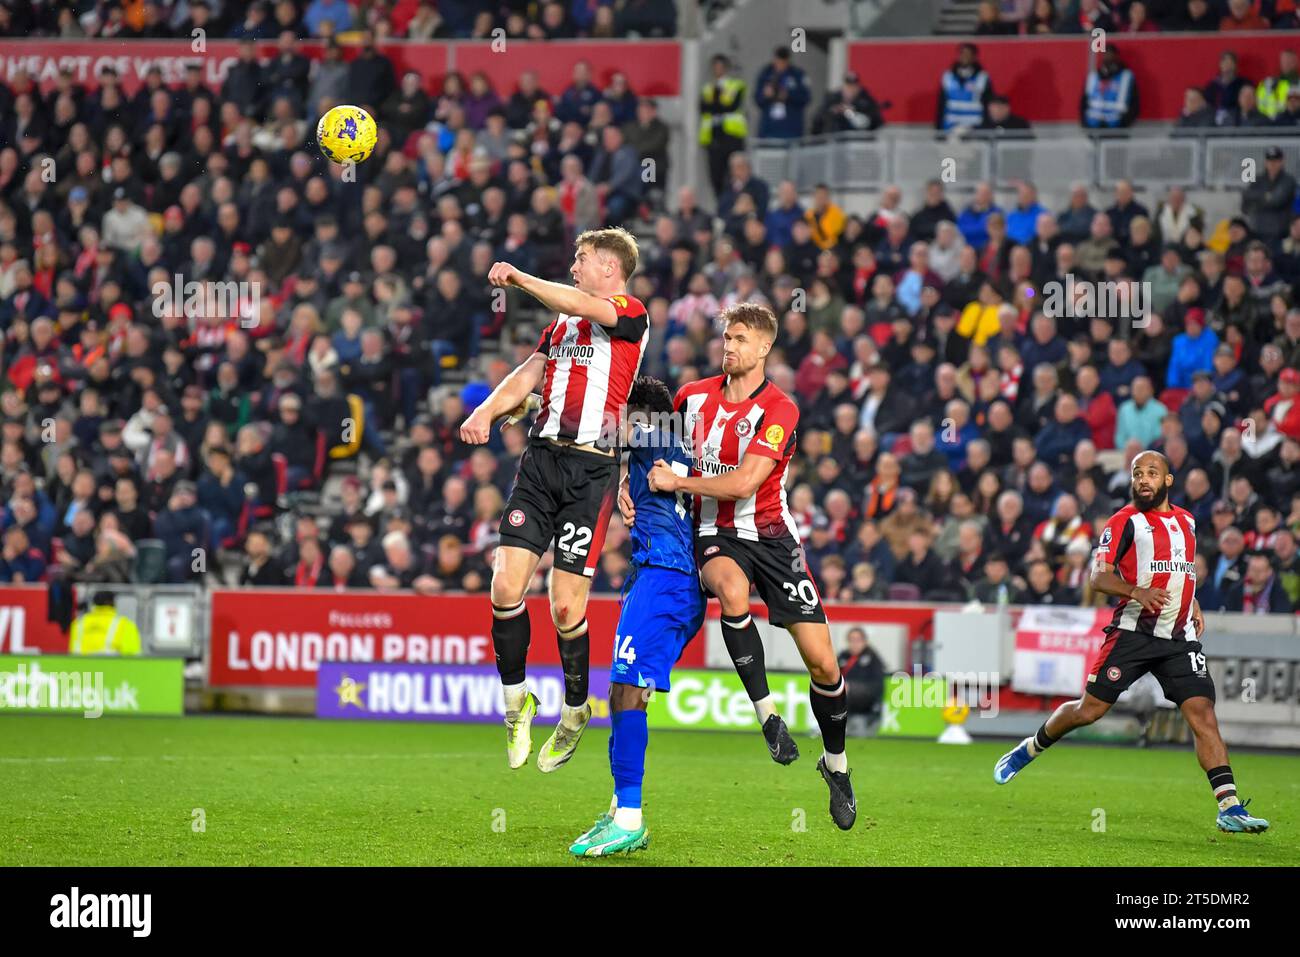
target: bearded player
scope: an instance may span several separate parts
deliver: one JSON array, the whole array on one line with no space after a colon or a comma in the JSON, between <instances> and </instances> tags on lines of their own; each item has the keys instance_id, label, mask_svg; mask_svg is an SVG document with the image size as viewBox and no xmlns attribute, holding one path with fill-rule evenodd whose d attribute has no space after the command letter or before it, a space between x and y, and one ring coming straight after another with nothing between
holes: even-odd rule
<instances>
[{"instance_id":1,"label":"bearded player","mask_svg":"<svg viewBox=\"0 0 1300 957\"><path fill-rule=\"evenodd\" d=\"M588 723L589 654L586 609L590 585L602 548L618 486L617 429L649 338L648 319L644 305L624 292L639 255L634 237L619 227L584 232L576 238L571 286L539 279L501 261L492 266L488 278L494 286L519 288L559 314L542 333L534 354L517 367L461 425L461 439L474 445L486 442L493 423L500 417L520 418L529 407L530 394L540 385L540 405L500 527L500 542L494 555L490 594L493 616L491 633L505 701L508 766L522 767L532 750L531 725L539 706L526 681L526 661L532 631L524 597L543 554L554 546L554 567L550 583L550 602L565 682L565 698L558 725L537 756L540 771L552 772L570 760Z\"/></svg>"},{"instance_id":2,"label":"bearded player","mask_svg":"<svg viewBox=\"0 0 1300 957\"><path fill-rule=\"evenodd\" d=\"M1169 503L1168 492L1174 481L1167 458L1157 451L1143 451L1133 458L1131 502L1111 517L1101 535L1091 577L1094 589L1120 598L1111 622L1104 630L1107 636L1089 668L1085 693L1080 699L1062 704L1032 737L1027 738L995 764L994 780L1005 785L1032 760L1070 731L1094 723L1109 710L1123 691L1148 671L1156 676L1166 697L1177 705L1194 734L1196 753L1218 804L1217 826L1222 832L1263 832L1270 824L1249 814L1237 796L1234 778L1214 712L1215 690L1199 639L1205 630L1204 618L1195 597L1195 523L1190 513Z\"/></svg>"},{"instance_id":3,"label":"bearded player","mask_svg":"<svg viewBox=\"0 0 1300 957\"><path fill-rule=\"evenodd\" d=\"M723 329L722 375L684 385L675 396L675 412L681 417L693 464L688 476L677 475L666 462L658 462L648 478L651 490L693 495L696 559L706 591L720 599L724 642L758 716L772 759L786 765L798 758L798 750L775 706L768 687L763 648L757 627L750 615L750 590L752 584L767 607L770 623L788 628L811 676L811 708L821 731L824 750L817 766L830 791L830 815L841 830L854 826L856 807L845 750L847 697L820 597L805 561L795 522L787 506L784 484L794 450L799 413L793 401L765 376L765 362L777 333L777 318L767 307L742 303L725 310L719 318ZM634 511L620 495L625 514Z\"/></svg>"}]
</instances>

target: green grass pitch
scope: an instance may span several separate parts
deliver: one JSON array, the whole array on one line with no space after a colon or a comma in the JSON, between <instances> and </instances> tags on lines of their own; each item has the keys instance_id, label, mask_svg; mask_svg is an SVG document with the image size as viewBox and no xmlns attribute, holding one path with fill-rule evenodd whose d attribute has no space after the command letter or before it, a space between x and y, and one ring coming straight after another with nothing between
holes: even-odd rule
<instances>
[{"instance_id":1,"label":"green grass pitch","mask_svg":"<svg viewBox=\"0 0 1300 957\"><path fill-rule=\"evenodd\" d=\"M761 736L698 732L652 733L647 765L646 813L651 835L650 848L625 860L572 862L566 845L608 806L610 791L605 731L589 731L572 763L548 776L531 764L513 773L506 767L503 729L493 726L326 722L304 719L190 716L182 719L103 719L7 715L0 718L0 865L561 865L586 867L664 865L1290 865L1300 858L1300 759L1287 755L1238 754L1232 763L1242 792L1274 827L1265 835L1226 835L1216 831L1208 785L1190 750L1142 750L1061 743L1005 788L994 785L990 769L1006 744L982 743L962 747L915 741L855 740L849 744L860 816L855 830L842 834L829 820L825 787L815 769L818 742L801 738L802 758L789 768L771 763ZM549 729L533 728L537 747Z\"/></svg>"}]
</instances>

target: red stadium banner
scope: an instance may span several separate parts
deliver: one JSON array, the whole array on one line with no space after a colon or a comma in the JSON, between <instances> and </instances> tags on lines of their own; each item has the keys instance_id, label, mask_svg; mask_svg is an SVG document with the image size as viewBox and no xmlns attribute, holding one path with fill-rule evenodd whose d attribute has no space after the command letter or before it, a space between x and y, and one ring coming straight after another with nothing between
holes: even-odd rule
<instances>
[{"instance_id":1,"label":"red stadium banner","mask_svg":"<svg viewBox=\"0 0 1300 957\"><path fill-rule=\"evenodd\" d=\"M48 590L44 584L0 586L0 654L66 654L68 650L68 637L58 625L48 621Z\"/></svg>"},{"instance_id":2,"label":"red stadium banner","mask_svg":"<svg viewBox=\"0 0 1300 957\"><path fill-rule=\"evenodd\" d=\"M27 72L44 92L53 87L61 69L70 68L77 83L91 89L97 88L99 72L107 66L117 70L123 90L130 96L139 90L153 65L161 68L165 84L181 84L189 63L201 65L205 85L218 88L237 59L238 42L222 40L209 42L205 52L195 53L187 40L82 41L44 40L36 44L29 41L0 40L0 80L9 84L18 72ZM380 50L392 61L397 77L412 69L423 75L427 91L438 92L447 69L448 44L429 43L381 43ZM319 41L300 42L299 52L311 60L323 59L324 47ZM278 53L274 41L258 43L259 59L266 63ZM359 47L343 46L344 60L354 59Z\"/></svg>"},{"instance_id":3,"label":"red stadium banner","mask_svg":"<svg viewBox=\"0 0 1300 957\"><path fill-rule=\"evenodd\" d=\"M602 88L607 85L613 73L622 72L626 75L630 89L640 96L676 96L680 94L681 45L673 41L521 41L509 40L508 51L495 49L487 42L463 42L454 44L451 67L466 78L479 71L486 73L498 94L514 90L519 74L527 70L537 71L541 88L557 96L571 83L574 64L582 59L591 65L593 83Z\"/></svg>"},{"instance_id":4,"label":"red stadium banner","mask_svg":"<svg viewBox=\"0 0 1300 957\"><path fill-rule=\"evenodd\" d=\"M419 596L410 593L346 592L259 589L255 591L215 590L211 593L210 685L214 687L314 687L321 661L387 662L392 661L450 664L489 664L493 659L490 606L486 595ZM619 611L618 598L594 596L588 605L592 667L609 666ZM529 664L560 664L547 598L539 596L528 599L532 636ZM686 648L679 667L702 668L705 660L704 641L698 637Z\"/></svg>"},{"instance_id":5,"label":"red stadium banner","mask_svg":"<svg viewBox=\"0 0 1300 957\"><path fill-rule=\"evenodd\" d=\"M437 93L444 77L451 68L467 77L478 70L487 74L499 96L506 97L514 91L520 72L530 69L537 71L543 88L556 96L571 83L573 64L581 59L591 64L594 83L603 87L617 70L626 73L631 89L641 96L678 96L680 89L681 44L670 41L581 41L539 42L510 40L507 55L486 42L441 43L403 42L379 44L380 51L392 61L398 79L410 69L424 77L426 91ZM77 84L96 89L100 71L109 66L117 70L124 90L130 96L140 89L151 67L158 66L167 85L181 84L189 63L201 64L205 85L218 88L237 59L238 45L235 41L211 41L203 53L195 53L187 40L94 41L43 40L39 43L0 39L0 80L9 84L20 71L30 74L43 92L52 88L61 70L70 68ZM324 57L324 45L317 41L302 41L298 51L313 61ZM275 42L258 43L259 58L265 63L277 55ZM344 60L354 59L359 47L343 45Z\"/></svg>"},{"instance_id":6,"label":"red stadium banner","mask_svg":"<svg viewBox=\"0 0 1300 957\"><path fill-rule=\"evenodd\" d=\"M1279 51L1300 49L1300 40L1293 31L1241 32L1242 33L1110 35L1107 40L1134 74L1139 92L1140 120L1171 120L1179 116L1187 86L1203 87L1217 74L1219 54L1228 49L1238 54L1240 74L1254 82L1277 72ZM1079 103L1092 55L1090 34L1042 38L975 37L981 63L989 75L996 93L1008 96L1014 113L1034 122L1079 122ZM883 115L888 123L934 124L940 77L953 63L960 38L942 39L857 41L847 44L847 67L861 76L863 84L877 100L893 102Z\"/></svg>"}]
</instances>

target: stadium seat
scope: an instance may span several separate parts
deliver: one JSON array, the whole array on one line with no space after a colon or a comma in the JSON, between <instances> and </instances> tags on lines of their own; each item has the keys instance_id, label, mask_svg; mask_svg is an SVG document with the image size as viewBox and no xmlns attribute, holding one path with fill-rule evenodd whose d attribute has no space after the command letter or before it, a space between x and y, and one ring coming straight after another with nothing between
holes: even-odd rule
<instances>
[{"instance_id":1,"label":"stadium seat","mask_svg":"<svg viewBox=\"0 0 1300 957\"><path fill-rule=\"evenodd\" d=\"M314 484L304 487L320 488L323 484L325 476L325 467L329 460L327 453L326 440L323 432L318 431L316 437L316 454L313 468Z\"/></svg>"},{"instance_id":2,"label":"stadium seat","mask_svg":"<svg viewBox=\"0 0 1300 957\"><path fill-rule=\"evenodd\" d=\"M1177 412L1185 400L1189 393L1189 389L1170 387L1162 391L1159 396L1159 401L1170 412Z\"/></svg>"},{"instance_id":3,"label":"stadium seat","mask_svg":"<svg viewBox=\"0 0 1300 957\"><path fill-rule=\"evenodd\" d=\"M908 583L893 583L888 586L887 593L888 600L893 601L907 602L908 601L915 602L921 600L921 591L916 585Z\"/></svg>"},{"instance_id":4,"label":"stadium seat","mask_svg":"<svg viewBox=\"0 0 1300 957\"><path fill-rule=\"evenodd\" d=\"M155 539L147 539L135 542L137 551L132 576L134 582L140 584L155 584L163 582L166 577L166 551L163 541Z\"/></svg>"}]
</instances>

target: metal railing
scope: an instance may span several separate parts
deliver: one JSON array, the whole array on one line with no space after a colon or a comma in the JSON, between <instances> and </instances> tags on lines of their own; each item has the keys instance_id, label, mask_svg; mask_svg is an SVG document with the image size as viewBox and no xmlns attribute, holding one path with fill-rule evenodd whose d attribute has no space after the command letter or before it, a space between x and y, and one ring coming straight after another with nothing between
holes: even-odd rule
<instances>
[{"instance_id":1,"label":"metal railing","mask_svg":"<svg viewBox=\"0 0 1300 957\"><path fill-rule=\"evenodd\" d=\"M1026 179L1040 186L1078 182L1106 190L1123 178L1154 187L1178 185L1188 188L1239 189L1248 181L1248 174L1262 175L1265 150L1272 145L1282 148L1287 170L1300 170L1300 131L1269 130L1269 135L1248 136L1201 133L1127 136L1070 134L1037 138L975 135L947 138L920 131L899 131L872 134L850 133L788 141L756 139L749 149L756 175L772 184L790 178L802 192L824 182L836 190L878 190L902 180L940 178L960 191L986 179L1002 190Z\"/></svg>"}]
</instances>

